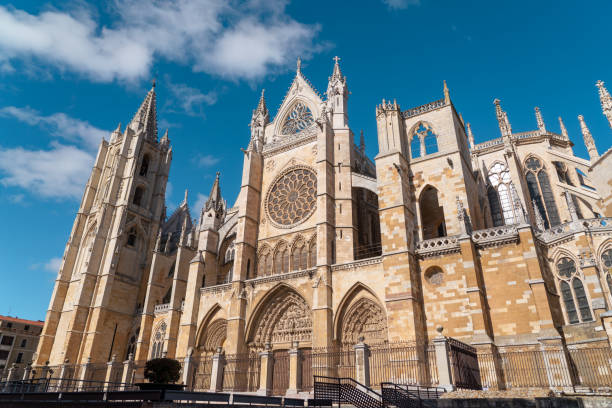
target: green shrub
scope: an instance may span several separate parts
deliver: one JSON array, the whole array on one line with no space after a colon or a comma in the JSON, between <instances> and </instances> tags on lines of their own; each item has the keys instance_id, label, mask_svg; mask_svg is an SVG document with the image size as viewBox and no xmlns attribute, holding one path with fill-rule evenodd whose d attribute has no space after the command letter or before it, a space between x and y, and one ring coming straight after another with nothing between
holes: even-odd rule
<instances>
[{"instance_id":1,"label":"green shrub","mask_svg":"<svg viewBox=\"0 0 612 408\"><path fill-rule=\"evenodd\" d=\"M147 361L145 367L144 376L150 383L165 384L174 383L179 380L181 367L180 363L176 360L168 358L158 358Z\"/></svg>"}]
</instances>

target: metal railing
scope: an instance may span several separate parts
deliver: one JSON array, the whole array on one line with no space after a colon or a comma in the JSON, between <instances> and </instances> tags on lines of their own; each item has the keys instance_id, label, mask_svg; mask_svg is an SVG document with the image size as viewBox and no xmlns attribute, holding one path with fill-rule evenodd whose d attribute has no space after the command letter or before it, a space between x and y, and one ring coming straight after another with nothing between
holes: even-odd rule
<instances>
[{"instance_id":1,"label":"metal railing","mask_svg":"<svg viewBox=\"0 0 612 408\"><path fill-rule=\"evenodd\" d=\"M392 344L374 345L370 347L370 359L369 363L370 373L370 383L376 385L385 382L391 382L405 384L418 384L429 383L427 369L429 364L423 359L428 357L425 351L425 346L419 346L414 343L390 343Z\"/></svg>"},{"instance_id":2,"label":"metal railing","mask_svg":"<svg viewBox=\"0 0 612 408\"><path fill-rule=\"evenodd\" d=\"M70 392L92 392L132 390L136 388L131 384L116 382L112 382L89 380L84 380L64 378L54 378L37 378L28 380L14 381L8 381L0 382L0 393L47 393Z\"/></svg>"},{"instance_id":3,"label":"metal railing","mask_svg":"<svg viewBox=\"0 0 612 408\"><path fill-rule=\"evenodd\" d=\"M356 260L371 258L380 256L382 253L382 243L373 243L375 244L363 245L355 247L354 252L355 261Z\"/></svg>"},{"instance_id":4,"label":"metal railing","mask_svg":"<svg viewBox=\"0 0 612 408\"><path fill-rule=\"evenodd\" d=\"M350 404L357 408L385 408L385 403L381 394L358 382L352 378L317 376L314 377L314 392L315 400L330 400L339 404Z\"/></svg>"}]
</instances>

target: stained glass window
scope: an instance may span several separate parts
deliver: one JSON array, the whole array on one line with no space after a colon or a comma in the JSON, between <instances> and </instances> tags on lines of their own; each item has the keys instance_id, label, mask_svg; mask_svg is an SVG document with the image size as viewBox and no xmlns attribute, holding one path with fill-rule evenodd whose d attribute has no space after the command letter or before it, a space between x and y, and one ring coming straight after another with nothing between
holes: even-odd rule
<instances>
[{"instance_id":1,"label":"stained glass window","mask_svg":"<svg viewBox=\"0 0 612 408\"><path fill-rule=\"evenodd\" d=\"M574 278L572 284L578 305L582 321L591 321L592 317L587 297L582 283L580 279Z\"/></svg>"},{"instance_id":2,"label":"stained glass window","mask_svg":"<svg viewBox=\"0 0 612 408\"><path fill-rule=\"evenodd\" d=\"M575 305L570 286L566 281L561 281L560 285L561 291L562 296L568 318L570 324L578 323L579 321Z\"/></svg>"},{"instance_id":3,"label":"stained glass window","mask_svg":"<svg viewBox=\"0 0 612 408\"><path fill-rule=\"evenodd\" d=\"M313 115L310 110L305 104L301 102L297 102L293 107L290 113L286 118L282 128L282 134L288 135L295 134L305 129L311 125L314 121Z\"/></svg>"},{"instance_id":4,"label":"stained glass window","mask_svg":"<svg viewBox=\"0 0 612 408\"><path fill-rule=\"evenodd\" d=\"M301 168L294 168L288 171L275 181L269 191L267 201L267 212L273 222L282 227L290 227L306 220L314 211L316 207L316 196L317 182L315 173L309 169Z\"/></svg>"},{"instance_id":5,"label":"stained glass window","mask_svg":"<svg viewBox=\"0 0 612 408\"><path fill-rule=\"evenodd\" d=\"M544 220L545 228L549 228L560 224L560 218L558 213L554 196L551 187L547 172L543 167L541 161L531 156L525 163L527 170L526 179L531 198L535 203Z\"/></svg>"},{"instance_id":6,"label":"stained glass window","mask_svg":"<svg viewBox=\"0 0 612 408\"><path fill-rule=\"evenodd\" d=\"M502 216L501 206L498 194L495 188L489 185L487 192L493 224L495 226L499 226L504 225L503 214Z\"/></svg>"},{"instance_id":7,"label":"stained glass window","mask_svg":"<svg viewBox=\"0 0 612 408\"><path fill-rule=\"evenodd\" d=\"M510 174L506 164L497 161L489 170L489 182L496 192L488 192L492 217L495 226L513 224L516 222L513 205L512 184Z\"/></svg>"},{"instance_id":8,"label":"stained glass window","mask_svg":"<svg viewBox=\"0 0 612 408\"><path fill-rule=\"evenodd\" d=\"M569 324L592 321L593 320L586 292L577 270L575 262L568 257L563 257L557 263L557 273L559 280L559 287Z\"/></svg>"},{"instance_id":9,"label":"stained glass window","mask_svg":"<svg viewBox=\"0 0 612 408\"><path fill-rule=\"evenodd\" d=\"M420 152L421 146L421 142L418 136L414 135L412 139L410 147L411 153L411 158L419 158L421 155L421 150Z\"/></svg>"}]
</instances>

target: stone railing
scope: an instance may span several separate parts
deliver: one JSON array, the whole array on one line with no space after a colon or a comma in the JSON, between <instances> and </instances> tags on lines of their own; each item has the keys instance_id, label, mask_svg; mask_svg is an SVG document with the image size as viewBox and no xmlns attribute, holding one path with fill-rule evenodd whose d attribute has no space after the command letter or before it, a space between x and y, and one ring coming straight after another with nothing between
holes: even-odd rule
<instances>
[{"instance_id":1,"label":"stone railing","mask_svg":"<svg viewBox=\"0 0 612 408\"><path fill-rule=\"evenodd\" d=\"M318 131L318 126L316 122L314 122L298 133L290 135L279 135L278 139L270 143L265 144L263 150L264 156L286 150L311 141L315 139Z\"/></svg>"},{"instance_id":2,"label":"stone railing","mask_svg":"<svg viewBox=\"0 0 612 408\"><path fill-rule=\"evenodd\" d=\"M154 314L160 314L167 313L170 308L170 303L167 303L163 304L159 304L154 306Z\"/></svg>"},{"instance_id":3,"label":"stone railing","mask_svg":"<svg viewBox=\"0 0 612 408\"><path fill-rule=\"evenodd\" d=\"M472 234L472 239L475 244L480 247L486 247L514 242L518 241L519 234L516 225L506 225L492 228L474 231Z\"/></svg>"},{"instance_id":4,"label":"stone railing","mask_svg":"<svg viewBox=\"0 0 612 408\"><path fill-rule=\"evenodd\" d=\"M428 257L451 253L458 252L460 251L458 236L448 236L446 237L442 237L425 240L421 241L416 244L416 251L419 256L424 257Z\"/></svg>"},{"instance_id":5,"label":"stone railing","mask_svg":"<svg viewBox=\"0 0 612 408\"><path fill-rule=\"evenodd\" d=\"M215 294L227 291L231 289L232 284L230 283L225 283L227 284L223 284L217 285L204 287L200 289L201 293L211 293Z\"/></svg>"},{"instance_id":6,"label":"stone railing","mask_svg":"<svg viewBox=\"0 0 612 408\"><path fill-rule=\"evenodd\" d=\"M418 115L432 111L440 108L446 106L445 99L441 99L436 101L432 102L416 107L407 110L401 113L402 117L405 119Z\"/></svg>"},{"instance_id":7,"label":"stone railing","mask_svg":"<svg viewBox=\"0 0 612 408\"><path fill-rule=\"evenodd\" d=\"M503 142L501 138L496 138L498 139L495 139L478 144L475 145L473 150L480 150L499 145L503 144Z\"/></svg>"},{"instance_id":8,"label":"stone railing","mask_svg":"<svg viewBox=\"0 0 612 408\"><path fill-rule=\"evenodd\" d=\"M268 283L277 281L295 279L300 278L306 276L312 277L316 271L315 267L303 270L293 271L286 273L271 275L261 276L249 279L245 281L254 286L260 284Z\"/></svg>"},{"instance_id":9,"label":"stone railing","mask_svg":"<svg viewBox=\"0 0 612 408\"><path fill-rule=\"evenodd\" d=\"M596 232L612 232L612 217L608 217L604 218L596 218L577 220L558 225L536 234L540 241L546 244L552 244L570 238L573 234L587 231Z\"/></svg>"}]
</instances>

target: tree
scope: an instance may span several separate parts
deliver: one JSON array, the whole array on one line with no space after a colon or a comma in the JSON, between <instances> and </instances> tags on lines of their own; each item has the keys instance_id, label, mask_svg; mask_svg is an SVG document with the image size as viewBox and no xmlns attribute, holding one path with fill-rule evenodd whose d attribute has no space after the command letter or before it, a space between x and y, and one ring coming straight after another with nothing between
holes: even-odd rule
<instances>
[{"instance_id":1,"label":"tree","mask_svg":"<svg viewBox=\"0 0 612 408\"><path fill-rule=\"evenodd\" d=\"M144 376L150 383L163 384L175 383L179 380L181 367L180 363L176 360L168 358L156 358L146 362Z\"/></svg>"}]
</instances>

